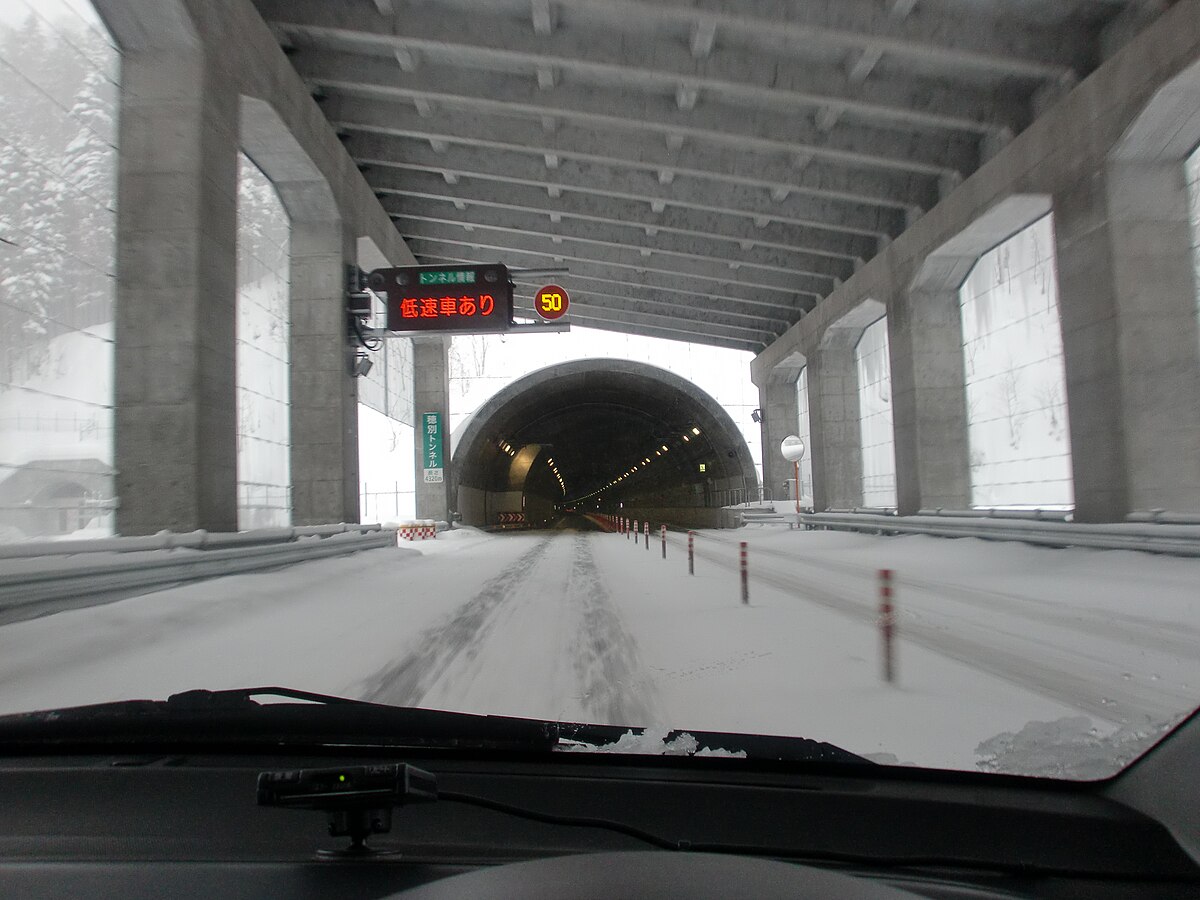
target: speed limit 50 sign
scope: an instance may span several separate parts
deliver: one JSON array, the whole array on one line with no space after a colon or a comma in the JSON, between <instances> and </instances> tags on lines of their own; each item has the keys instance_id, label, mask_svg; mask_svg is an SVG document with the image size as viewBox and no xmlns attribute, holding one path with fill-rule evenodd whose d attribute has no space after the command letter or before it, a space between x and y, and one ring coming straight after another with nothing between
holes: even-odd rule
<instances>
[{"instance_id":1,"label":"speed limit 50 sign","mask_svg":"<svg viewBox=\"0 0 1200 900\"><path fill-rule=\"evenodd\" d=\"M551 320L561 318L569 309L569 296L565 289L557 285L548 285L538 290L534 297L534 306L537 313L544 319Z\"/></svg>"}]
</instances>

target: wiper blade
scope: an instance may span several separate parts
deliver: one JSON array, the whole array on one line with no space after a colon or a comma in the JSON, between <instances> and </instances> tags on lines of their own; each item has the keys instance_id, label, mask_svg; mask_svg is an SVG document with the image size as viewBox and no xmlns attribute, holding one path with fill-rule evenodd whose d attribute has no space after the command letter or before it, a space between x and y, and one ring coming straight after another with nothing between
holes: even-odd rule
<instances>
[{"instance_id":1,"label":"wiper blade","mask_svg":"<svg viewBox=\"0 0 1200 900\"><path fill-rule=\"evenodd\" d=\"M96 744L107 746L152 744L191 747L200 749L269 744L307 748L315 746L362 747L480 748L502 750L549 751L558 744L557 724L533 720L387 705L280 687L258 687L219 691L194 690L172 695L165 700L130 700L0 716L0 752ZM284 702L258 703L259 698L283 698Z\"/></svg>"},{"instance_id":2,"label":"wiper blade","mask_svg":"<svg viewBox=\"0 0 1200 900\"><path fill-rule=\"evenodd\" d=\"M870 761L834 745L801 737L637 728L482 715L412 707L400 707L276 686L213 691L192 690L172 695L165 700L130 700L0 716L0 753L77 749L83 746L225 750L246 747L291 747L475 749L545 752L565 749L596 753L679 755L679 745L689 745L701 755L736 755L751 759L793 762L874 765ZM258 698L279 698L286 702L259 702Z\"/></svg>"}]
</instances>

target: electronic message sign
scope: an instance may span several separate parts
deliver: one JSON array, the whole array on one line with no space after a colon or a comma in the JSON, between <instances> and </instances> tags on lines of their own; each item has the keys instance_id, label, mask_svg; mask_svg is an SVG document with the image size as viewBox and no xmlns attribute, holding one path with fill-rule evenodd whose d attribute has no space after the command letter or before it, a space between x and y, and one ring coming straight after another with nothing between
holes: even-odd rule
<instances>
[{"instance_id":1,"label":"electronic message sign","mask_svg":"<svg viewBox=\"0 0 1200 900\"><path fill-rule=\"evenodd\" d=\"M402 267L374 270L368 275L367 284L372 291L386 295L387 330L393 332L452 332L467 333L508 331L512 323L513 291L507 267L500 264Z\"/></svg>"}]
</instances>

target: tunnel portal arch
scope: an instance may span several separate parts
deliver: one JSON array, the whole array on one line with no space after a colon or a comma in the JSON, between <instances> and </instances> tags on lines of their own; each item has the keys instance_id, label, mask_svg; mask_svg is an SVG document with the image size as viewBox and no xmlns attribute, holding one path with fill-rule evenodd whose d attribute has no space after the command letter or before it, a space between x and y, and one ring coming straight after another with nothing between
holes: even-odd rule
<instances>
[{"instance_id":1,"label":"tunnel portal arch","mask_svg":"<svg viewBox=\"0 0 1200 900\"><path fill-rule=\"evenodd\" d=\"M730 415L714 398L689 381L662 368L634 361L592 358L553 365L524 376L489 399L460 427L453 448L454 495L464 524L491 525L500 521L500 512L524 512L530 524L546 524L554 518L555 508L576 501L583 510L615 511L618 504L655 509L712 506L757 494L758 480L751 452ZM636 465L639 470L612 488L608 484Z\"/></svg>"}]
</instances>

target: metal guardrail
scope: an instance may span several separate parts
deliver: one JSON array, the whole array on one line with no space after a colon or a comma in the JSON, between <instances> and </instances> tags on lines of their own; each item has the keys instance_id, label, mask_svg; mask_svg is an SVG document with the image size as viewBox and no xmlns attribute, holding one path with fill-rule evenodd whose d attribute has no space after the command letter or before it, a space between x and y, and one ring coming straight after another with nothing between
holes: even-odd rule
<instances>
[{"instance_id":1,"label":"metal guardrail","mask_svg":"<svg viewBox=\"0 0 1200 900\"><path fill-rule=\"evenodd\" d=\"M396 531L378 526L340 525L290 529L273 529L222 535L200 533L41 544L53 548L52 554L9 559L0 570L0 607L5 609L91 595L115 593L276 567L293 563L397 545Z\"/></svg>"},{"instance_id":2,"label":"metal guardrail","mask_svg":"<svg viewBox=\"0 0 1200 900\"><path fill-rule=\"evenodd\" d=\"M859 531L882 534L921 534L949 537L972 537L997 540L1010 540L1051 547L1076 547L1138 551L1200 557L1200 526L1133 522L1106 524L1090 524L1058 521L1040 521L1029 517L932 515L901 516L843 512L780 514L784 520L811 528Z\"/></svg>"},{"instance_id":3,"label":"metal guardrail","mask_svg":"<svg viewBox=\"0 0 1200 900\"><path fill-rule=\"evenodd\" d=\"M69 555L103 552L121 553L171 549L211 550L232 547L276 544L290 542L306 537L325 537L347 533L364 534L383 530L380 524L339 524L259 529L241 532L220 532L212 533L202 530L184 533L160 532L154 535L53 541L34 541L0 545L0 559Z\"/></svg>"}]
</instances>

